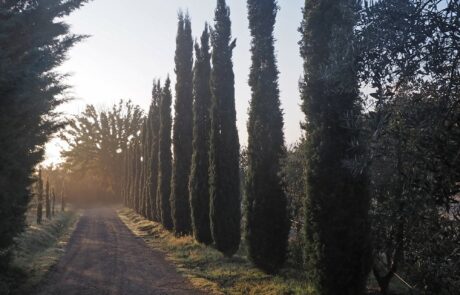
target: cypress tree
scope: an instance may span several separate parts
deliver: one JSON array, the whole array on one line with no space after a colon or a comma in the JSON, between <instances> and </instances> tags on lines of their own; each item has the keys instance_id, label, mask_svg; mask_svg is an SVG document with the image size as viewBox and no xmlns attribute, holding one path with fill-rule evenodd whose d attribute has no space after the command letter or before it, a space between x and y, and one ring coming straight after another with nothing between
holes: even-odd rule
<instances>
[{"instance_id":1,"label":"cypress tree","mask_svg":"<svg viewBox=\"0 0 460 295\"><path fill-rule=\"evenodd\" d=\"M143 175L142 171L143 169L142 148L142 138L139 138L137 142L137 149L136 158L135 160L137 164L136 173L135 195L136 199L137 209L137 213L141 215L142 215L142 197L141 195L143 183Z\"/></svg>"},{"instance_id":2,"label":"cypress tree","mask_svg":"<svg viewBox=\"0 0 460 295\"><path fill-rule=\"evenodd\" d=\"M63 188L65 188L64 184L65 186L65 183L63 183L61 195L61 212L65 212L65 189Z\"/></svg>"},{"instance_id":3,"label":"cypress tree","mask_svg":"<svg viewBox=\"0 0 460 295\"><path fill-rule=\"evenodd\" d=\"M66 59L66 54L70 48L85 37L70 32L70 27L64 18L82 6L87 0L63 1L44 1L22 0L20 1L0 1L0 142L0 277L7 273L14 238L26 228L26 215L32 194L31 190L35 168L44 158L44 148L51 135L57 132L62 125L56 108L66 101L65 95L60 95L68 88L63 75L56 70ZM8 292L4 281L0 280L0 289Z\"/></svg>"},{"instance_id":4,"label":"cypress tree","mask_svg":"<svg viewBox=\"0 0 460 295\"><path fill-rule=\"evenodd\" d=\"M151 210L151 214L150 218L156 221L160 221L160 211L158 194L158 173L159 165L158 161L159 147L159 140L160 116L159 112L161 96L162 89L160 80L156 80L154 84L152 92L152 101L150 110L149 115L149 133L151 140L150 144L149 157L149 180L148 191L150 202Z\"/></svg>"},{"instance_id":5,"label":"cypress tree","mask_svg":"<svg viewBox=\"0 0 460 295\"><path fill-rule=\"evenodd\" d=\"M230 11L224 0L218 0L215 12L214 27L211 38L212 46L212 61L211 84L212 97L211 116L210 151L210 216L211 230L215 247L226 256L230 257L238 250L241 236L240 227L241 217L239 171L239 144L236 123L234 76L232 58L232 53L237 41L231 41L231 30Z\"/></svg>"},{"instance_id":6,"label":"cypress tree","mask_svg":"<svg viewBox=\"0 0 460 295\"><path fill-rule=\"evenodd\" d=\"M49 179L47 179L45 189L45 209L46 217L47 219L51 219L51 215L50 200L50 192Z\"/></svg>"},{"instance_id":7,"label":"cypress tree","mask_svg":"<svg viewBox=\"0 0 460 295\"><path fill-rule=\"evenodd\" d=\"M121 187L121 201L122 201L124 206L126 206L126 199L127 179L127 143L126 145L123 149L123 163L122 168Z\"/></svg>"},{"instance_id":8,"label":"cypress tree","mask_svg":"<svg viewBox=\"0 0 460 295\"><path fill-rule=\"evenodd\" d=\"M201 37L201 46L196 42L195 49L196 59L194 69L194 78L193 82L194 92L194 100L193 113L194 117L193 126L193 151L190 181L189 185L193 232L195 239L199 242L208 245L212 243L212 237L210 229L209 208L209 149L210 119L210 109L211 101L210 78L211 68L210 59L209 36L208 26L206 23L204 31Z\"/></svg>"},{"instance_id":9,"label":"cypress tree","mask_svg":"<svg viewBox=\"0 0 460 295\"><path fill-rule=\"evenodd\" d=\"M137 138L134 138L131 144L131 161L130 159L131 165L131 174L130 195L130 199L131 207L129 207L135 211L137 210L136 205L136 199L135 195L137 176L136 178L137 168L137 163L136 159L137 155Z\"/></svg>"},{"instance_id":10,"label":"cypress tree","mask_svg":"<svg viewBox=\"0 0 460 295\"><path fill-rule=\"evenodd\" d=\"M304 59L304 80L301 85L302 101L302 109L305 114L307 174L305 232L306 248L305 253L308 270L313 286L318 294L363 294L370 265L370 251L368 215L369 203L366 177L363 173L353 172L346 163L361 156L363 151L355 143L359 142L360 132L355 128L351 128L347 122L358 121L361 109L356 69L356 59L354 47L354 29L356 18L356 0L309 0L305 2L304 17L301 27L303 37L301 43L301 54Z\"/></svg>"},{"instance_id":11,"label":"cypress tree","mask_svg":"<svg viewBox=\"0 0 460 295\"><path fill-rule=\"evenodd\" d=\"M147 118L145 118L142 127L141 132L140 147L140 157L141 161L139 164L140 173L138 190L139 214L147 218L147 202L148 202L145 189L146 185L147 172L148 166L147 152L148 146L148 125Z\"/></svg>"},{"instance_id":12,"label":"cypress tree","mask_svg":"<svg viewBox=\"0 0 460 295\"><path fill-rule=\"evenodd\" d=\"M56 197L55 192L53 187L52 192L52 200L51 209L51 213L54 218L55 215L55 207Z\"/></svg>"},{"instance_id":13,"label":"cypress tree","mask_svg":"<svg viewBox=\"0 0 460 295\"><path fill-rule=\"evenodd\" d=\"M131 188L132 168L132 146L131 142L127 142L126 155L126 175L125 202L125 206L132 209L130 197L131 195Z\"/></svg>"},{"instance_id":14,"label":"cypress tree","mask_svg":"<svg viewBox=\"0 0 460 295\"><path fill-rule=\"evenodd\" d=\"M139 215L140 211L139 193L140 181L140 173L141 169L140 155L141 157L140 148L140 139L136 139L134 142L133 161L133 175L132 194L133 204L134 206L133 208Z\"/></svg>"},{"instance_id":15,"label":"cypress tree","mask_svg":"<svg viewBox=\"0 0 460 295\"><path fill-rule=\"evenodd\" d=\"M173 228L173 224L171 210L170 194L171 190L171 163L172 159L171 150L171 131L172 125L171 110L172 98L170 86L170 80L168 76L161 94L160 107L160 119L159 142L158 165L159 163L158 176L158 183L157 196L159 200L159 213L161 218L161 222L166 229L170 230Z\"/></svg>"},{"instance_id":16,"label":"cypress tree","mask_svg":"<svg viewBox=\"0 0 460 295\"><path fill-rule=\"evenodd\" d=\"M42 220L43 212L43 192L44 194L43 186L43 182L41 169L40 168L38 176L37 189L37 224L41 224Z\"/></svg>"},{"instance_id":17,"label":"cypress tree","mask_svg":"<svg viewBox=\"0 0 460 295\"><path fill-rule=\"evenodd\" d=\"M280 106L278 82L278 73L274 51L274 42L273 31L278 8L275 0L247 0L249 24L252 37L252 63L249 82L252 92L252 98L250 104L248 127L248 167L246 189L246 237L251 261L257 266L268 273L276 272L283 264L286 257L289 226L287 208L287 200L283 188L280 174L281 170L281 160L284 155L284 145L283 118Z\"/></svg>"},{"instance_id":18,"label":"cypress tree","mask_svg":"<svg viewBox=\"0 0 460 295\"><path fill-rule=\"evenodd\" d=\"M179 15L175 57L176 89L175 113L173 131L173 145L174 157L171 188L171 203L175 235L183 235L191 233L191 219L188 184L191 166L192 146L193 117L192 106L193 100L192 89L193 75L192 71L193 61L193 43L191 29L191 24L189 16L181 13Z\"/></svg>"}]
</instances>

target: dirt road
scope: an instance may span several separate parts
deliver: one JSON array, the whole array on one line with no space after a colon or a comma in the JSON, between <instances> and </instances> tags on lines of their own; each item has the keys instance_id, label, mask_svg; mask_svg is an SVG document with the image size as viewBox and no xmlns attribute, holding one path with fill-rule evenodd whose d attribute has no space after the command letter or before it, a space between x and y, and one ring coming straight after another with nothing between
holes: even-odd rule
<instances>
[{"instance_id":1,"label":"dirt road","mask_svg":"<svg viewBox=\"0 0 460 295\"><path fill-rule=\"evenodd\" d=\"M58 264L39 289L37 294L45 295L91 295L120 294L132 295L155 294L183 294L191 295L203 293L194 290L191 286L175 269L170 263L166 261L164 255L149 248L141 239L134 236L118 217L115 212L109 209L88 210L81 218L68 244L66 252Z\"/></svg>"}]
</instances>

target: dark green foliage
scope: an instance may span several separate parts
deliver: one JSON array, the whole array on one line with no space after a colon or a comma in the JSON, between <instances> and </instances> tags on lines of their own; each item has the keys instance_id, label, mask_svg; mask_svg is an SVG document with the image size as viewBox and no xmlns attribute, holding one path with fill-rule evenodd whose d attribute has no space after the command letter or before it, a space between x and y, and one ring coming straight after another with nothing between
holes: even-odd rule
<instances>
[{"instance_id":1,"label":"dark green foliage","mask_svg":"<svg viewBox=\"0 0 460 295\"><path fill-rule=\"evenodd\" d=\"M173 146L174 156L171 185L171 198L172 214L174 225L174 230L177 235L183 235L192 233L188 185L191 165L193 128L193 117L192 106L193 102L192 85L193 75L192 71L193 61L193 44L190 19L188 15L184 15L180 12L178 23L178 29L176 41L175 66L176 80L176 88L175 113L173 131Z\"/></svg>"},{"instance_id":2,"label":"dark green foliage","mask_svg":"<svg viewBox=\"0 0 460 295\"><path fill-rule=\"evenodd\" d=\"M50 192L49 179L47 179L45 187L45 208L46 218L49 219L51 218L51 214L50 199Z\"/></svg>"},{"instance_id":3,"label":"dark green foliage","mask_svg":"<svg viewBox=\"0 0 460 295\"><path fill-rule=\"evenodd\" d=\"M273 31L278 8L275 0L247 0L249 24L252 37L252 63L249 81L252 92L252 98L250 104L248 128L248 168L246 182L246 237L251 261L265 272L274 273L282 266L286 258L289 223L286 198L283 188L281 176L281 161L285 154L282 112L280 106L278 82L278 73L274 49Z\"/></svg>"},{"instance_id":4,"label":"dark green foliage","mask_svg":"<svg viewBox=\"0 0 460 295\"><path fill-rule=\"evenodd\" d=\"M194 104L193 109L194 113L193 132L193 151L191 172L189 188L192 218L193 233L196 240L201 243L208 245L212 243L212 237L210 228L209 205L210 198L209 193L209 153L210 117L211 95L210 82L211 66L210 61L209 34L208 25L206 24L205 29L201 37L201 46L196 42L195 47L196 59L194 69Z\"/></svg>"},{"instance_id":5,"label":"dark green foliage","mask_svg":"<svg viewBox=\"0 0 460 295\"><path fill-rule=\"evenodd\" d=\"M134 144L135 140L132 140L129 144L129 164L128 175L129 173L128 181L128 185L127 202L129 207L133 209L134 209L134 196L135 174L135 160L134 162L135 154L135 146Z\"/></svg>"},{"instance_id":6,"label":"dark green foliage","mask_svg":"<svg viewBox=\"0 0 460 295\"><path fill-rule=\"evenodd\" d=\"M122 199L124 206L128 206L128 200L129 192L128 194L129 180L129 167L130 163L129 159L129 155L130 147L129 149L129 144L128 142L123 156L123 162L122 191Z\"/></svg>"},{"instance_id":7,"label":"dark green foliage","mask_svg":"<svg viewBox=\"0 0 460 295\"><path fill-rule=\"evenodd\" d=\"M458 274L460 255L458 251L460 223L458 205L460 170L460 158L458 154L460 147L460 73L458 48L460 48L460 23L459 19L460 5L458 1L445 1L441 6L437 0L390 0L376 2L363 10L359 33L361 44L361 78L375 90L371 95L377 107L368 116L372 186L372 223L374 247L374 274L384 295L390 293L389 286L395 274L403 270L404 279L422 294L456 294L460 287L460 278Z\"/></svg>"},{"instance_id":8,"label":"dark green foliage","mask_svg":"<svg viewBox=\"0 0 460 295\"><path fill-rule=\"evenodd\" d=\"M65 1L61 0L37 1L33 0L13 1L0 1L0 160L0 272L7 263L8 251L15 236L24 229L25 221L24 215L31 197L30 188L33 182L32 174L36 165L43 159L44 146L50 135L60 127L55 110L66 99L61 95L67 87L62 81L62 75L54 71L64 60L69 49L84 37L70 34L68 26L63 18L81 6L86 0Z\"/></svg>"},{"instance_id":9,"label":"dark green foliage","mask_svg":"<svg viewBox=\"0 0 460 295\"><path fill-rule=\"evenodd\" d=\"M140 199L141 177L141 170L142 166L141 157L141 139L139 138L134 141L133 164L133 181L132 196L134 205L133 209L139 214L140 214L140 209L141 203Z\"/></svg>"},{"instance_id":10,"label":"dark green foliage","mask_svg":"<svg viewBox=\"0 0 460 295\"><path fill-rule=\"evenodd\" d=\"M170 200L172 159L171 150L171 133L172 123L171 112L172 96L170 86L170 79L168 77L162 90L159 110L160 114L159 146L158 163L159 163L158 176L158 182L157 197L159 200L159 214L161 218L161 222L166 229L170 230L173 228L173 224L171 212L171 204Z\"/></svg>"},{"instance_id":11,"label":"dark green foliage","mask_svg":"<svg viewBox=\"0 0 460 295\"><path fill-rule=\"evenodd\" d=\"M289 236L288 265L300 270L304 270L304 251L303 228L305 217L304 210L305 188L305 166L305 140L303 136L298 142L288 147L287 152L282 164L282 173L288 204L290 220L291 220L291 231Z\"/></svg>"},{"instance_id":12,"label":"dark green foliage","mask_svg":"<svg viewBox=\"0 0 460 295\"><path fill-rule=\"evenodd\" d=\"M151 211L150 202L148 198L147 192L149 168L149 151L150 145L148 125L148 118L145 117L143 127L141 131L141 158L140 185L139 190L140 214L148 219L148 211Z\"/></svg>"},{"instance_id":13,"label":"dark green foliage","mask_svg":"<svg viewBox=\"0 0 460 295\"><path fill-rule=\"evenodd\" d=\"M362 169L352 169L346 163L362 156L363 151L359 142L360 136L358 128L347 123L357 121L361 115L356 68L356 54L353 50L356 2L352 0L309 0L305 2L304 17L301 28L303 36L301 43L301 54L305 61L304 66L305 77L301 87L303 104L302 109L306 116L305 128L306 135L307 176L305 233L306 243L306 262L313 287L320 294L346 294L355 295L364 293L371 260L370 255L369 223L368 219L369 201L366 176Z\"/></svg>"},{"instance_id":14,"label":"dark green foliage","mask_svg":"<svg viewBox=\"0 0 460 295\"><path fill-rule=\"evenodd\" d=\"M210 212L211 230L215 247L225 255L230 257L238 250L241 236L240 228L241 216L239 161L239 147L238 132L236 126L234 79L232 56L233 49L236 45L236 41L231 41L231 30L230 11L224 0L218 0L215 12L215 19L214 29L211 36L211 41L213 49L212 56L211 88L212 94L211 121L210 150Z\"/></svg>"},{"instance_id":15,"label":"dark green foliage","mask_svg":"<svg viewBox=\"0 0 460 295\"><path fill-rule=\"evenodd\" d=\"M157 192L158 192L158 178L159 160L158 156L159 152L159 140L160 118L160 104L162 92L160 80L154 82L152 93L152 100L149 113L148 120L149 147L148 154L148 182L147 189L148 187L149 210L149 217L151 220L160 221L160 203Z\"/></svg>"}]
</instances>

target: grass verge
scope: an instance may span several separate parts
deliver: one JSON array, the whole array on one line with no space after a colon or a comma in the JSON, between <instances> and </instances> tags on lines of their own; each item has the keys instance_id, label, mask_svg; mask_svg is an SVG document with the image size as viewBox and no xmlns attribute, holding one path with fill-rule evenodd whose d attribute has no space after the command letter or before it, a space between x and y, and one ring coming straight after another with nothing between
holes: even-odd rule
<instances>
[{"instance_id":1,"label":"grass verge","mask_svg":"<svg viewBox=\"0 0 460 295\"><path fill-rule=\"evenodd\" d=\"M75 228L79 215L74 212L65 212L57 214L51 221L46 221L41 225L29 225L25 232L16 238L16 246L13 252L13 259L11 265L12 272L16 273L20 278L12 289L12 294L29 294L33 288L43 279L51 267L55 265L64 252L66 246L71 234Z\"/></svg>"},{"instance_id":2,"label":"grass verge","mask_svg":"<svg viewBox=\"0 0 460 295\"><path fill-rule=\"evenodd\" d=\"M142 238L149 246L166 254L168 260L175 264L179 272L189 279L194 286L211 294L247 294L253 295L257 294L272 295L284 294L301 295L307 295L312 294L304 276L293 270L282 270L279 275L273 276L267 275L254 267L242 253L238 253L232 258L226 258L215 249L200 244L194 241L192 237L176 237L165 229L160 224L145 219L130 209L122 209L117 212L122 220L134 234Z\"/></svg>"}]
</instances>

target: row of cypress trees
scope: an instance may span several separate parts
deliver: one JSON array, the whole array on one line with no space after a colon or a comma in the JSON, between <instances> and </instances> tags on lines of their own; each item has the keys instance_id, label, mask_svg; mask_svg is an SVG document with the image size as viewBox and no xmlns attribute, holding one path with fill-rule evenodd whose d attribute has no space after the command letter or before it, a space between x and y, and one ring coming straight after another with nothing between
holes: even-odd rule
<instances>
[{"instance_id":1,"label":"row of cypress trees","mask_svg":"<svg viewBox=\"0 0 460 295\"><path fill-rule=\"evenodd\" d=\"M168 78L164 87L154 86L154 98L152 105L159 104L159 113L149 112L147 122L155 116L159 117L159 126L152 129L145 127L139 138L134 138L130 146L126 166L125 200L127 205L149 218L162 222L164 226L179 235L193 234L197 241L214 247L230 258L238 249L241 237L241 201L239 169L239 143L236 122L234 80L232 53L236 43L231 36L230 11L224 0L217 0L213 29L205 27L199 43L195 43L195 63L193 63L193 42L189 15L180 14L176 43L175 70L177 77L174 127L170 116L171 96ZM369 201L365 171L355 173L343 163L362 156L364 150L355 144L360 141L360 133L345 122L359 118L361 112L354 45L354 31L356 20L356 2L351 0L310 0L305 2L304 15L300 30L302 34L301 55L304 60L304 77L301 83L302 109L306 116L306 169L305 256L313 286L319 294L359 294L363 292L370 266L370 247L368 213ZM290 227L286 197L280 173L282 160L285 154L283 113L280 106L277 63L275 53L273 32L278 8L276 0L247 0L251 45L252 63L249 80L252 96L250 103L248 127L247 173L245 185L245 237L252 262L267 273L273 273L280 269L286 259L288 234ZM154 184L155 173L157 189L151 187L142 195L135 188L150 174L150 184ZM140 201L154 211L153 216L136 203ZM146 145L150 145L148 158L139 151ZM159 143L151 143L147 138L157 138ZM171 144L174 154L172 159Z\"/></svg>"},{"instance_id":2,"label":"row of cypress trees","mask_svg":"<svg viewBox=\"0 0 460 295\"><path fill-rule=\"evenodd\" d=\"M190 18L188 14L179 13L176 43L175 64L176 82L175 118L173 124L170 113L172 101L169 78L162 88L159 81L154 83L150 111L138 136L132 139L127 151L125 159L123 197L125 204L149 219L161 222L165 227L180 236L193 234L198 241L208 245L212 244L226 256L231 256L239 249L241 209L239 174L239 144L236 123L232 53L235 43L231 38L230 11L224 0L219 0L217 4L214 28L212 32L206 23L200 42L193 43ZM195 64L193 60L194 46L196 57ZM213 49L212 56L210 42Z\"/></svg>"}]
</instances>

